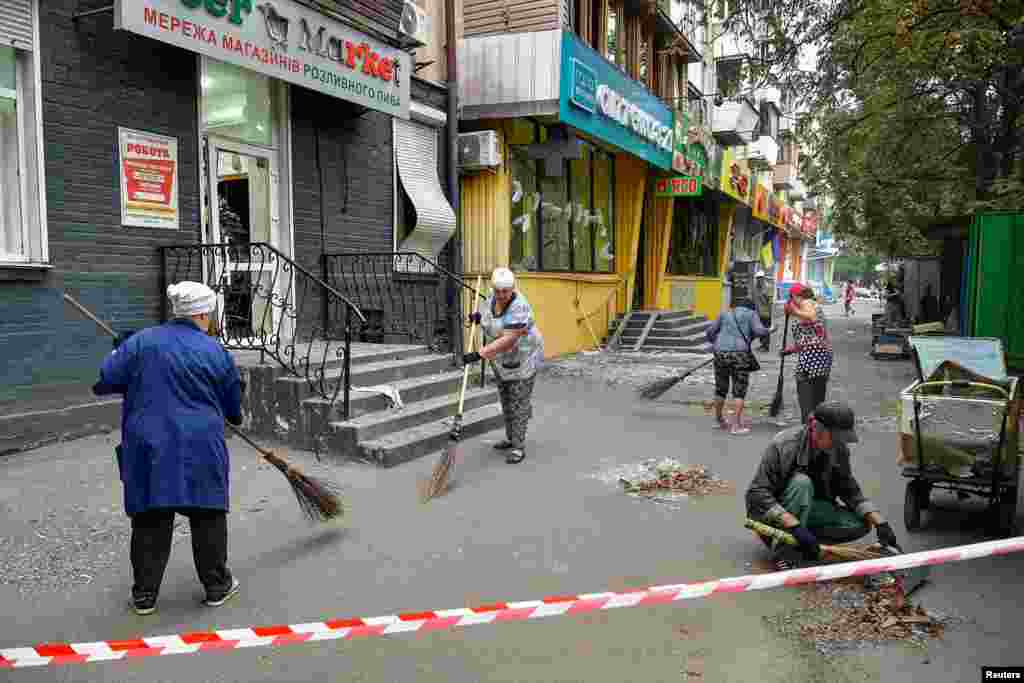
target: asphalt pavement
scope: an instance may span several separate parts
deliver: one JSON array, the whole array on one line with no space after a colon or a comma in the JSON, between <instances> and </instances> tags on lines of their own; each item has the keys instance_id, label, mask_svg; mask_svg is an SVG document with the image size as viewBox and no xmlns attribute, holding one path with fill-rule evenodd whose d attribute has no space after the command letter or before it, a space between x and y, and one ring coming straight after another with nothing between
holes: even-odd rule
<instances>
[{"instance_id":1,"label":"asphalt pavement","mask_svg":"<svg viewBox=\"0 0 1024 683\"><path fill-rule=\"evenodd\" d=\"M112 451L117 433L58 444L0 459L0 558L0 649L53 641L80 642L440 609L704 580L766 571L766 552L743 527L743 493L766 443L782 425L754 410L752 433L737 437L713 430L702 403L712 392L707 381L677 387L654 404L636 401L629 378L655 368L687 365L697 359L629 356L622 363L594 353L551 365L537 384L527 460L513 467L490 448L499 433L464 442L456 486L448 495L424 505L417 500L416 484L434 465L432 456L387 471L359 463L316 463L312 454L282 449L282 455L343 484L350 511L339 525L309 527L280 475L262 465L242 442L232 438L232 512L230 518L230 565L244 586L241 595L217 610L202 607L185 525L179 531L156 614L141 618L130 612L127 530ZM927 608L960 615L968 621L925 649L896 645L830 658L773 632L765 620L795 608L797 590L782 589L527 622L478 626L447 632L13 671L2 674L16 681L682 681L975 681L982 665L1024 665L1012 644L1024 626L1024 612L1016 600L1024 585L1024 555L934 567L933 582L914 595ZM895 460L893 400L912 377L909 363L869 359L870 309L848 320L830 306L837 356L830 396L851 401L862 421L854 468L866 492L879 504L909 551L977 542L985 538L970 503L942 500L929 529L910 536L902 527L903 486ZM616 468L665 457L706 466L736 486L733 493L664 505L625 495L613 476ZM755 378L755 392L774 393L771 357L764 356L765 376ZM791 376L786 377L788 409L796 406ZM558 372L574 363L591 371Z\"/></svg>"}]
</instances>

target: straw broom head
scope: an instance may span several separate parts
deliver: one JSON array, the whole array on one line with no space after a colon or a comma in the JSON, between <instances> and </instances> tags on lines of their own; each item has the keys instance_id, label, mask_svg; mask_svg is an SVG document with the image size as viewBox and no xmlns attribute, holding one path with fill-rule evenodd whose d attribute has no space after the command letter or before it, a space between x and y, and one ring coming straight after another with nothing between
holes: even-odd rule
<instances>
[{"instance_id":1,"label":"straw broom head","mask_svg":"<svg viewBox=\"0 0 1024 683\"><path fill-rule=\"evenodd\" d=\"M638 389L638 393L641 398L648 400L655 400L672 388L682 379L683 375L673 375L668 377L653 381L642 386Z\"/></svg>"},{"instance_id":2,"label":"straw broom head","mask_svg":"<svg viewBox=\"0 0 1024 683\"><path fill-rule=\"evenodd\" d=\"M442 495L449 489L451 475L456 461L458 450L458 436L459 426L453 428L453 435L442 455L434 466L430 478L421 484L421 500L425 502Z\"/></svg>"},{"instance_id":3,"label":"straw broom head","mask_svg":"<svg viewBox=\"0 0 1024 683\"><path fill-rule=\"evenodd\" d=\"M265 460L279 470L287 479L305 516L312 522L323 522L341 517L344 512L343 502L340 495L340 487L329 481L307 475L271 452L262 453Z\"/></svg>"}]
</instances>

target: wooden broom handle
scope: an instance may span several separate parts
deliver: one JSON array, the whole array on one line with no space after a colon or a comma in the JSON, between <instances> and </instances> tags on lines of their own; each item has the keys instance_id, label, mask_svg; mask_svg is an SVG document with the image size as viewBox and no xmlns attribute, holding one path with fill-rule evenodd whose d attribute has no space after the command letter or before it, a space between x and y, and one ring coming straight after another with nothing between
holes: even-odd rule
<instances>
[{"instance_id":1,"label":"wooden broom handle","mask_svg":"<svg viewBox=\"0 0 1024 683\"><path fill-rule=\"evenodd\" d=\"M463 413L463 409L466 390L468 382L469 366L467 363L464 367L464 372L460 394L457 415L461 416ZM471 329L470 342L470 352L474 349L476 342L476 334L478 326L474 321ZM478 276L476 283L476 291L479 291L482 284L482 276Z\"/></svg>"},{"instance_id":2,"label":"wooden broom handle","mask_svg":"<svg viewBox=\"0 0 1024 683\"><path fill-rule=\"evenodd\" d=\"M70 304L84 316L92 321L103 331L116 340L118 335L113 329L71 296L65 292L63 295L64 300ZM225 421L225 425L262 455L273 455L273 453L264 449L258 445L247 435L234 425Z\"/></svg>"}]
</instances>

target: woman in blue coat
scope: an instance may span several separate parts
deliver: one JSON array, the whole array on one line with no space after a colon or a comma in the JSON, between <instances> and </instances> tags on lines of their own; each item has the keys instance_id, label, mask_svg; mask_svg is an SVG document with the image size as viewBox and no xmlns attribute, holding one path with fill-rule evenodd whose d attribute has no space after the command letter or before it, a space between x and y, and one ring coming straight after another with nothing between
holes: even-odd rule
<instances>
[{"instance_id":1,"label":"woman in blue coat","mask_svg":"<svg viewBox=\"0 0 1024 683\"><path fill-rule=\"evenodd\" d=\"M229 508L229 459L224 436L224 421L241 424L241 385L239 373L231 355L209 334L216 297L214 291L198 282L182 282L167 289L176 319L121 339L102 366L95 394L123 394L122 445L118 447L118 463L124 488L125 509L132 522L131 555L134 582L132 590L133 607L138 614L153 613L170 553L175 513L189 517L194 561L199 578L206 591L205 605L218 606L237 593L240 586L227 567L227 512Z\"/></svg>"}]
</instances>

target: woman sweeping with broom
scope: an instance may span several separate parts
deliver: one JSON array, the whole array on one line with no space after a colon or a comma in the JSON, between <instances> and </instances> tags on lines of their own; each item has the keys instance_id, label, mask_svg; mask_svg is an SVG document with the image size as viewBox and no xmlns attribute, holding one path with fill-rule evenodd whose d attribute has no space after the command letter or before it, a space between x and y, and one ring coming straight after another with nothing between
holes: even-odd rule
<instances>
[{"instance_id":1,"label":"woman sweeping with broom","mask_svg":"<svg viewBox=\"0 0 1024 683\"><path fill-rule=\"evenodd\" d=\"M236 426L242 422L240 376L232 356L208 333L217 295L202 283L182 282L168 288L175 319L163 325L119 337L114 350L103 362L95 394L123 394L122 443L117 452L126 510L132 526L130 551L134 582L131 593L134 610L141 615L153 613L171 549L175 514L182 514L190 520L192 548L196 570L206 592L205 604L215 608L239 592L239 584L227 567L227 516L229 496L229 460L224 434L225 419Z\"/></svg>"},{"instance_id":2,"label":"woman sweeping with broom","mask_svg":"<svg viewBox=\"0 0 1024 683\"><path fill-rule=\"evenodd\" d=\"M506 423L506 440L496 444L495 449L507 451L506 462L510 464L520 463L525 457L525 440L528 422L532 415L531 400L536 373L543 359L543 338L536 324L532 308L524 295L515 289L515 276L511 270L502 267L494 270L492 277L493 293L482 306L482 310L471 314L470 321L481 325L487 344L478 351L465 354L463 359L466 364L478 362L481 358L491 361L498 384L501 404Z\"/></svg>"}]
</instances>

